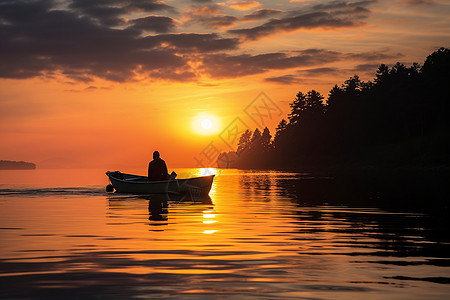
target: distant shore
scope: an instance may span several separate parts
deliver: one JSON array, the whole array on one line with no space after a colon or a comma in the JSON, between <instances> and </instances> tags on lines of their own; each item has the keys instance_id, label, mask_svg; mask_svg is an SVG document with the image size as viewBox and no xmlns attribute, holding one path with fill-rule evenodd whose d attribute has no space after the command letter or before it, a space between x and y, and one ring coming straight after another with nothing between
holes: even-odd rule
<instances>
[{"instance_id":1,"label":"distant shore","mask_svg":"<svg viewBox=\"0 0 450 300\"><path fill-rule=\"evenodd\" d=\"M30 162L20 161L16 161L0 160L0 170L29 170L36 169L36 164Z\"/></svg>"}]
</instances>

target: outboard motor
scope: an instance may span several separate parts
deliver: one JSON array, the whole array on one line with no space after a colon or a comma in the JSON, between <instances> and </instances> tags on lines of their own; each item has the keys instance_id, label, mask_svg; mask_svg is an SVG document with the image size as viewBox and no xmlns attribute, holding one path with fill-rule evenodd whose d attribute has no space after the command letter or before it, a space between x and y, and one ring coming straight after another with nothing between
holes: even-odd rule
<instances>
[{"instance_id":1,"label":"outboard motor","mask_svg":"<svg viewBox=\"0 0 450 300\"><path fill-rule=\"evenodd\" d=\"M114 188L112 184L108 184L106 187L106 192L110 193L114 191Z\"/></svg>"}]
</instances>

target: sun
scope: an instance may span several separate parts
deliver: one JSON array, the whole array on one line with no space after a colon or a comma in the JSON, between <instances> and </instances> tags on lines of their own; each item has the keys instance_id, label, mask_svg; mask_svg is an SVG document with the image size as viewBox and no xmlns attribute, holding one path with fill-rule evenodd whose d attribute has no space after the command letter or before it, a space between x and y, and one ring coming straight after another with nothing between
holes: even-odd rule
<instances>
[{"instance_id":1,"label":"sun","mask_svg":"<svg viewBox=\"0 0 450 300\"><path fill-rule=\"evenodd\" d=\"M204 119L201 123L202 128L206 130L208 130L212 128L212 121L209 119Z\"/></svg>"},{"instance_id":2,"label":"sun","mask_svg":"<svg viewBox=\"0 0 450 300\"><path fill-rule=\"evenodd\" d=\"M196 133L202 135L209 135L216 134L218 133L220 129L220 125L219 118L211 114L203 112L194 117L192 124L193 130Z\"/></svg>"}]
</instances>

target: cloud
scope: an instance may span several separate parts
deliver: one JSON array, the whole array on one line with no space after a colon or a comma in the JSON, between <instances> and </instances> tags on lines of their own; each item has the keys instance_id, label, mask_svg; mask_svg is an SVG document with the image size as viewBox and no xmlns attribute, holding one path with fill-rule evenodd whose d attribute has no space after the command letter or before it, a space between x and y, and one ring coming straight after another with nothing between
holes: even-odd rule
<instances>
[{"instance_id":1,"label":"cloud","mask_svg":"<svg viewBox=\"0 0 450 300\"><path fill-rule=\"evenodd\" d=\"M335 75L342 71L340 69L333 67L323 67L321 68L314 68L310 69L300 70L296 73L298 73L302 75L309 76L314 76L331 75Z\"/></svg>"},{"instance_id":2,"label":"cloud","mask_svg":"<svg viewBox=\"0 0 450 300\"><path fill-rule=\"evenodd\" d=\"M143 38L144 46L153 47L163 44L167 44L167 47L171 47L180 53L190 52L195 51L199 53L216 52L216 51L237 49L239 43L237 39L221 38L216 34L198 34L190 33L188 34L169 34L150 36Z\"/></svg>"},{"instance_id":3,"label":"cloud","mask_svg":"<svg viewBox=\"0 0 450 300\"><path fill-rule=\"evenodd\" d=\"M352 2L348 1L339 0L335 0L327 3L315 4L316 5L307 6L303 9L291 12L291 14L296 15L300 12L300 13L309 12L324 11L331 12L337 14L342 14L346 15L350 13L354 13L358 14L362 12L370 12L366 7L377 2L377 0L364 0Z\"/></svg>"},{"instance_id":4,"label":"cloud","mask_svg":"<svg viewBox=\"0 0 450 300\"><path fill-rule=\"evenodd\" d=\"M75 81L78 82L88 83L93 81L93 79L88 76L83 72L71 70L67 70L62 72L66 77Z\"/></svg>"},{"instance_id":5,"label":"cloud","mask_svg":"<svg viewBox=\"0 0 450 300\"><path fill-rule=\"evenodd\" d=\"M256 1L242 1L234 0L230 0L225 3L221 3L219 4L227 6L236 10L249 10L253 8L257 7L261 5L262 4Z\"/></svg>"},{"instance_id":6,"label":"cloud","mask_svg":"<svg viewBox=\"0 0 450 300\"><path fill-rule=\"evenodd\" d=\"M224 38L215 33L169 33L174 27L175 22L172 18L152 15L131 20L118 28L111 27L91 16L80 13L80 9L87 7L87 0L73 2L80 8L57 8L51 0L22 1L0 1L0 77L21 79L41 76L47 78L57 78L60 74L73 81L89 84L96 78L120 82L160 79L179 81L197 81L196 76L204 76L214 78L233 78L255 74L261 74L272 70L309 69L302 72L332 72L323 65L341 61L356 61L365 64L371 64L401 56L401 54L388 54L388 50L354 53L350 53L320 49L312 49L254 54L236 53L242 41L238 37ZM309 9L328 9L333 8L338 16L348 5L335 1L327 5L317 6ZM117 2L117 9L131 6L130 1L120 0L102 0L98 6ZM168 9L162 2L149 1L147 9ZM220 10L214 15L205 15L206 9L200 9L192 14L202 17L222 17ZM248 15L261 17L273 13L268 10L258 10ZM226 26L227 19L216 19L210 26ZM285 77L267 80L287 82L295 78ZM288 20L290 12L284 14L285 18L280 20L270 20L266 25L274 21ZM143 1L133 2L133 9L139 6ZM143 36L148 30L159 34Z\"/></svg>"},{"instance_id":7,"label":"cloud","mask_svg":"<svg viewBox=\"0 0 450 300\"><path fill-rule=\"evenodd\" d=\"M397 0L401 3L412 6L421 5L426 5L431 6L429 5L434 5L437 3L433 0Z\"/></svg>"},{"instance_id":8,"label":"cloud","mask_svg":"<svg viewBox=\"0 0 450 300\"><path fill-rule=\"evenodd\" d=\"M366 7L374 1L362 1L350 3L345 1L334 1L328 4L322 4L304 8L302 10L287 12L285 17L280 19L273 19L261 25L255 27L249 28L230 30L229 33L235 34L247 40L255 40L273 34L283 32L289 32L301 29L310 29L319 28L332 29L358 27L365 24L361 21L370 15L370 11Z\"/></svg>"},{"instance_id":9,"label":"cloud","mask_svg":"<svg viewBox=\"0 0 450 300\"><path fill-rule=\"evenodd\" d=\"M295 67L316 65L333 62L344 58L345 54L339 52L319 49L310 49L306 50L289 52L279 52L255 55L244 54L240 55L217 54L205 55L203 62L203 71L213 77L235 77L263 73L270 70L290 69Z\"/></svg>"},{"instance_id":10,"label":"cloud","mask_svg":"<svg viewBox=\"0 0 450 300\"><path fill-rule=\"evenodd\" d=\"M259 20L271 17L279 14L283 12L282 10L274 9L259 9L249 14L245 15L242 19L246 21L252 21Z\"/></svg>"},{"instance_id":11,"label":"cloud","mask_svg":"<svg viewBox=\"0 0 450 300\"><path fill-rule=\"evenodd\" d=\"M352 53L333 51L322 49L307 49L299 51L279 53L273 56L261 55L247 58L247 64L243 58L240 63L242 68L248 72L241 71L242 75L247 75L267 72L273 70L278 70L296 68L295 73L286 74L284 75L265 78L263 81L280 84L290 84L310 82L314 78L320 78L330 76L338 76L348 73L362 72L366 75L373 75L381 62L385 59L389 59L398 58L402 54L390 54L379 51L370 52ZM343 68L332 66L327 66L323 67L319 65L327 65L339 62L347 62L350 66L360 61L369 63L358 64L352 68ZM238 71L234 69L234 65L228 61L223 67L229 67L228 74ZM222 76L228 73L216 67L217 75ZM314 68L304 68L312 66ZM263 57L265 61L261 60Z\"/></svg>"},{"instance_id":12,"label":"cloud","mask_svg":"<svg viewBox=\"0 0 450 300\"><path fill-rule=\"evenodd\" d=\"M273 70L281 70L298 68L297 75L308 76L335 75L339 75L342 70L335 67L318 67L322 65L345 61L352 65L357 61L369 62L373 65L387 59L398 58L402 54L389 54L381 51L352 53L335 51L323 49L306 49L302 50L278 52L254 55L245 54L239 55L215 54L205 55L203 62L203 71L213 77L236 77L264 73ZM280 79L287 81L289 76ZM304 69L307 67L313 67L315 68Z\"/></svg>"},{"instance_id":13,"label":"cloud","mask_svg":"<svg viewBox=\"0 0 450 300\"><path fill-rule=\"evenodd\" d=\"M294 74L290 74L274 77L269 77L264 79L265 81L278 84L286 84L286 85L298 83L303 83L307 82L306 77L310 82L311 78L319 77L319 78L325 75L336 75L341 74L343 70L335 67L320 67L316 68L297 70ZM344 60L349 56L342 52L339 56L339 60Z\"/></svg>"},{"instance_id":14,"label":"cloud","mask_svg":"<svg viewBox=\"0 0 450 300\"><path fill-rule=\"evenodd\" d=\"M165 33L171 31L175 28L175 23L173 19L169 17L161 16L149 16L141 18L128 21L128 23L133 25L127 28L140 31L150 31L160 33Z\"/></svg>"},{"instance_id":15,"label":"cloud","mask_svg":"<svg viewBox=\"0 0 450 300\"><path fill-rule=\"evenodd\" d=\"M82 16L88 17L106 26L114 26L123 24L124 21L121 17L127 14L139 12L140 13L151 13L157 11L170 11L175 12L175 9L161 1L157 0L135 0L131 1L127 0L103 0L99 1L83 0L73 0L69 6L74 12L76 12Z\"/></svg>"},{"instance_id":16,"label":"cloud","mask_svg":"<svg viewBox=\"0 0 450 300\"><path fill-rule=\"evenodd\" d=\"M205 15L196 15L191 17L189 22L192 23L198 23L204 26L215 29L220 28L233 26L238 19L237 18L233 16L223 15L211 15L213 16Z\"/></svg>"},{"instance_id":17,"label":"cloud","mask_svg":"<svg viewBox=\"0 0 450 300\"><path fill-rule=\"evenodd\" d=\"M184 16L188 18L185 24L195 23L214 29L226 27L233 26L238 19L237 17L222 14L223 10L216 6L213 5L209 6L199 7L188 11Z\"/></svg>"},{"instance_id":18,"label":"cloud","mask_svg":"<svg viewBox=\"0 0 450 300\"><path fill-rule=\"evenodd\" d=\"M265 81L278 84L290 85L293 84L300 83L301 81L297 76L290 74L288 74L286 75L274 77L269 77L264 79Z\"/></svg>"},{"instance_id":19,"label":"cloud","mask_svg":"<svg viewBox=\"0 0 450 300\"><path fill-rule=\"evenodd\" d=\"M355 66L353 70L356 72L361 72L374 74L380 65L381 63L377 64L359 64Z\"/></svg>"},{"instance_id":20,"label":"cloud","mask_svg":"<svg viewBox=\"0 0 450 300\"><path fill-rule=\"evenodd\" d=\"M298 70L293 74L289 74L273 77L269 77L264 79L264 81L273 83L278 84L286 84L286 85L298 83L305 83L314 79L322 78L325 76L338 76L343 74L347 74L351 77L351 74L363 74L367 76L373 76L381 63L364 63L362 64L358 64L352 68L348 68L344 69L335 67L321 67L308 69L304 69ZM354 62L354 58L357 57L361 60L367 60L368 58L364 58L364 53L360 54L342 53L340 57L342 61L349 61L349 63ZM375 56L369 56L370 58Z\"/></svg>"},{"instance_id":21,"label":"cloud","mask_svg":"<svg viewBox=\"0 0 450 300\"><path fill-rule=\"evenodd\" d=\"M61 74L73 80L88 83L95 77L107 80L122 82L136 80L136 78L159 78L171 80L192 80L193 73L189 65L190 55L235 49L239 44L237 39L223 39L214 34L166 34L143 37L139 36L139 32L131 29L113 29L101 24L90 18L81 16L70 10L59 10L49 5L50 1L15 1L0 3L0 39L2 43L0 50L0 77L18 79Z\"/></svg>"},{"instance_id":22,"label":"cloud","mask_svg":"<svg viewBox=\"0 0 450 300\"><path fill-rule=\"evenodd\" d=\"M348 53L349 58L362 60L369 61L377 61L388 60L396 58L399 58L405 56L401 53L397 53L393 54L386 53L387 50L382 50L380 51L365 52L353 53Z\"/></svg>"},{"instance_id":23,"label":"cloud","mask_svg":"<svg viewBox=\"0 0 450 300\"><path fill-rule=\"evenodd\" d=\"M219 8L215 6L205 6L201 7L198 7L194 9L188 11L188 15L217 15L222 13L222 9Z\"/></svg>"}]
</instances>

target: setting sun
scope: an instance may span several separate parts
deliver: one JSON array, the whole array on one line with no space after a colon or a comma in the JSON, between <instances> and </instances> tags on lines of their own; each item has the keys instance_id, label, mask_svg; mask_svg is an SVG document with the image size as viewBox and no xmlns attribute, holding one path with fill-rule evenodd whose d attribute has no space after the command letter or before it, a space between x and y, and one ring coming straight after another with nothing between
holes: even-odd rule
<instances>
[{"instance_id":1,"label":"setting sun","mask_svg":"<svg viewBox=\"0 0 450 300\"><path fill-rule=\"evenodd\" d=\"M196 116L193 120L192 127L193 125L193 131L198 134L205 135L209 135L218 133L220 129L220 124L219 119L215 116L208 113L201 113Z\"/></svg>"},{"instance_id":2,"label":"setting sun","mask_svg":"<svg viewBox=\"0 0 450 300\"><path fill-rule=\"evenodd\" d=\"M208 130L212 128L212 121L209 119L204 119L201 123L202 128L206 130Z\"/></svg>"}]
</instances>

